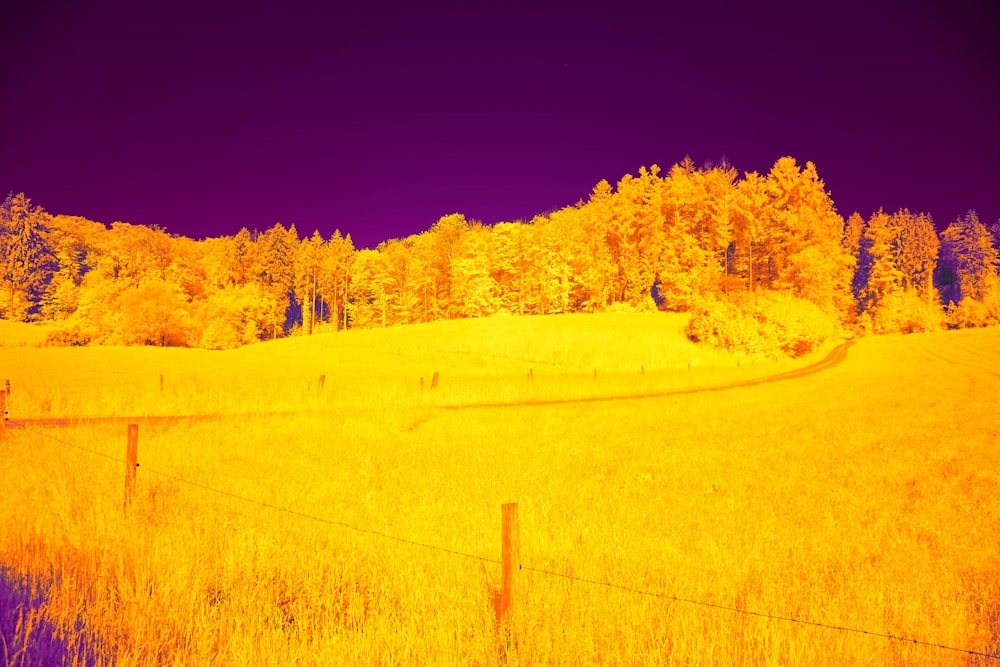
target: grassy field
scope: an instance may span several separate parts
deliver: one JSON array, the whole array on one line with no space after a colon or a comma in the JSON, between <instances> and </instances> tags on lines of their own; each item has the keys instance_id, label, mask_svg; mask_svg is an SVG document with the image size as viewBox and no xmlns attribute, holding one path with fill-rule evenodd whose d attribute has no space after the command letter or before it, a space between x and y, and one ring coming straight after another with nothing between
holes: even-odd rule
<instances>
[{"instance_id":1,"label":"grassy field","mask_svg":"<svg viewBox=\"0 0 1000 667\"><path fill-rule=\"evenodd\" d=\"M528 664L693 665L987 665L999 661L926 645L733 611L742 610L909 638L987 654L1000 653L1000 427L995 408L1000 389L1000 329L862 339L832 368L786 381L706 391L807 367L827 355L781 362L732 356L684 341L681 316L610 314L461 321L282 340L227 352L122 348L0 347L0 379L11 379L10 429L1 450L0 621L7 663L70 649L78 661L124 665ZM500 566L500 504L519 502L522 572L510 643L496 630L492 604ZM122 513L126 417L140 422L138 493L130 513ZM602 581L667 597L644 595L580 580ZM465 556L394 540L385 535L459 552ZM10 601L32 601L23 614Z\"/></svg>"}]
</instances>

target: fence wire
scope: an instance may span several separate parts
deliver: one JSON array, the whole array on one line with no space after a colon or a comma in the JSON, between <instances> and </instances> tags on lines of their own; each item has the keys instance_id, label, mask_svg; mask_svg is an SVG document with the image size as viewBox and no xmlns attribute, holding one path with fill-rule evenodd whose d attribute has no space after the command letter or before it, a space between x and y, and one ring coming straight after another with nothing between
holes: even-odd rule
<instances>
[{"instance_id":1,"label":"fence wire","mask_svg":"<svg viewBox=\"0 0 1000 667\"><path fill-rule=\"evenodd\" d=\"M753 617L890 640L993 660L1000 661L1000 655L958 647L888 632L883 632L822 622L809 619L748 609L636 588L617 583L575 576L535 567L519 564L519 569L534 574L617 590L636 595ZM405 538L380 531L364 528L340 521L325 518L251 498L196 482L168 473L141 466L142 471L219 495L318 523L339 527L408 545L484 562L502 565L502 561ZM34 434L106 459L128 464L126 459L109 455L25 425L23 429Z\"/></svg>"}]
</instances>

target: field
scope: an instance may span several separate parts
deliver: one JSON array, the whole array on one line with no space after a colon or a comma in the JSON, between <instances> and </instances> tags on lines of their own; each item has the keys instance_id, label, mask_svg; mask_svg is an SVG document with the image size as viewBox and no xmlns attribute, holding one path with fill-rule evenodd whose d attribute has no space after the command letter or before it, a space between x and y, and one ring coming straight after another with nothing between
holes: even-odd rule
<instances>
[{"instance_id":1,"label":"field","mask_svg":"<svg viewBox=\"0 0 1000 667\"><path fill-rule=\"evenodd\" d=\"M1000 329L868 338L795 361L752 359L696 346L683 339L681 315L610 314L457 321L281 340L226 352L141 348L40 348L17 342L0 347L0 381L11 380L9 427L0 449L0 629L7 665L47 664L65 654L80 664L153 665L831 665L992 665L1000 648ZM500 575L500 505L519 504L522 567L510 630L497 628L493 604ZM137 494L128 512L123 511L127 422L139 423ZM22 342L36 339L8 328L0 333Z\"/></svg>"}]
</instances>

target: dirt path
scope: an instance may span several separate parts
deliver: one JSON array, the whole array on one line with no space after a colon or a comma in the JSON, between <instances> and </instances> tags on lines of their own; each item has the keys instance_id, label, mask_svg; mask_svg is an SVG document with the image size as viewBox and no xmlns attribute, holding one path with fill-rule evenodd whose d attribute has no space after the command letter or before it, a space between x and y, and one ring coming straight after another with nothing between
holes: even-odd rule
<instances>
[{"instance_id":1,"label":"dirt path","mask_svg":"<svg viewBox=\"0 0 1000 667\"><path fill-rule=\"evenodd\" d=\"M835 348L822 360L799 369L759 378L710 386L652 392L589 397L545 399L516 402L491 402L442 405L442 409L451 410L487 409L517 407L535 407L646 399L714 392L806 377L837 366L846 358L847 352L855 341L849 340ZM7 422L7 428L14 429L35 426L50 426L63 427L80 425L136 423L141 424L169 424L181 422L207 422L248 418L300 416L307 413L324 414L319 410L293 411L283 411L248 413L215 413L184 415L162 415L119 417L83 417L12 419Z\"/></svg>"},{"instance_id":2,"label":"dirt path","mask_svg":"<svg viewBox=\"0 0 1000 667\"><path fill-rule=\"evenodd\" d=\"M855 340L849 340L834 348L824 359L799 369L754 379L703 387L631 394L559 399L541 399L534 401L464 404L446 405L441 407L448 410L481 409L512 407L529 407L646 399L714 392L806 377L837 366L846 358L848 349L855 344Z\"/></svg>"},{"instance_id":3,"label":"dirt path","mask_svg":"<svg viewBox=\"0 0 1000 667\"><path fill-rule=\"evenodd\" d=\"M16 429L35 426L49 426L64 427L82 425L136 423L141 425L168 424L183 422L210 422L236 419L286 417L303 414L308 412L319 413L319 411L297 411L288 410L282 411L247 413L213 413L182 415L159 415L116 417L75 417L11 419L7 421L7 429Z\"/></svg>"}]
</instances>

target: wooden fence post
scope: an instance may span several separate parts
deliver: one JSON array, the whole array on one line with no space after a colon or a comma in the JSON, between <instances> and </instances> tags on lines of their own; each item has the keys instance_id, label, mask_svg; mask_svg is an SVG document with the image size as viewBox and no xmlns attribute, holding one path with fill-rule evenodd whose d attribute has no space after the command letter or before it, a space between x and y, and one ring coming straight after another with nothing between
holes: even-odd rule
<instances>
[{"instance_id":1,"label":"wooden fence post","mask_svg":"<svg viewBox=\"0 0 1000 667\"><path fill-rule=\"evenodd\" d=\"M431 389L435 389L438 387L439 377L439 372L435 371L433 374L431 381Z\"/></svg>"},{"instance_id":2,"label":"wooden fence post","mask_svg":"<svg viewBox=\"0 0 1000 667\"><path fill-rule=\"evenodd\" d=\"M0 442L4 441L6 437L7 402L8 391L3 389L0 393Z\"/></svg>"},{"instance_id":3,"label":"wooden fence post","mask_svg":"<svg viewBox=\"0 0 1000 667\"><path fill-rule=\"evenodd\" d=\"M159 389L161 393L164 391L164 375L160 373L159 378Z\"/></svg>"},{"instance_id":4,"label":"wooden fence post","mask_svg":"<svg viewBox=\"0 0 1000 667\"><path fill-rule=\"evenodd\" d=\"M317 392L318 394L323 392L325 384L325 378L326 378L325 374L320 374L318 382L318 388Z\"/></svg>"},{"instance_id":5,"label":"wooden fence post","mask_svg":"<svg viewBox=\"0 0 1000 667\"><path fill-rule=\"evenodd\" d=\"M125 497L124 506L127 511L135 495L136 471L138 466L137 459L138 429L138 424L128 424L127 439L125 490Z\"/></svg>"},{"instance_id":6,"label":"wooden fence post","mask_svg":"<svg viewBox=\"0 0 1000 667\"><path fill-rule=\"evenodd\" d=\"M518 509L517 503L502 504L502 562L501 585L499 608L499 614L501 622L510 622L513 615L513 605L517 584L517 575L520 568L520 547Z\"/></svg>"}]
</instances>

